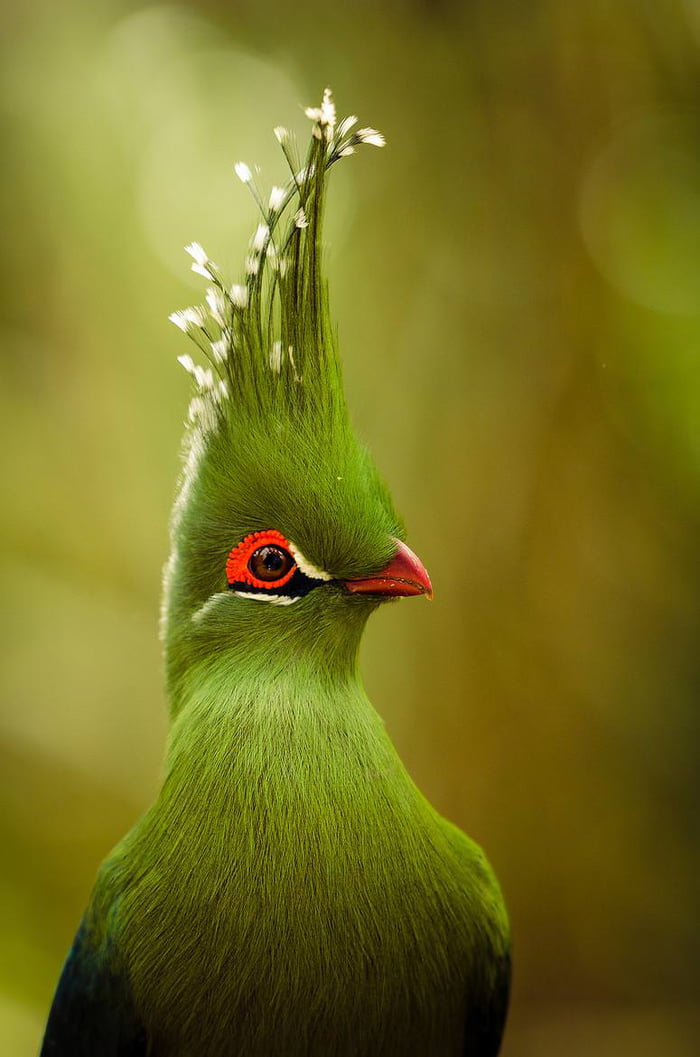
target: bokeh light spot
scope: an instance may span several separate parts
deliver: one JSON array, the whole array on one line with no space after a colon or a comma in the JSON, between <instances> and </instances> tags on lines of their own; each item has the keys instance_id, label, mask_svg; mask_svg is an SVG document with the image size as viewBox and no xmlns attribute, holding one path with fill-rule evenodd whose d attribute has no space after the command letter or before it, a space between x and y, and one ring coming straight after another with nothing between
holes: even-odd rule
<instances>
[{"instance_id":1,"label":"bokeh light spot","mask_svg":"<svg viewBox=\"0 0 700 1057\"><path fill-rule=\"evenodd\" d=\"M697 152L698 127L694 119L655 113L625 125L599 154L587 172L582 186L580 208L581 231L590 255L607 281L626 297L643 306L663 313L687 315L700 313L700 291L696 272L700 247L700 159Z\"/></svg>"}]
</instances>

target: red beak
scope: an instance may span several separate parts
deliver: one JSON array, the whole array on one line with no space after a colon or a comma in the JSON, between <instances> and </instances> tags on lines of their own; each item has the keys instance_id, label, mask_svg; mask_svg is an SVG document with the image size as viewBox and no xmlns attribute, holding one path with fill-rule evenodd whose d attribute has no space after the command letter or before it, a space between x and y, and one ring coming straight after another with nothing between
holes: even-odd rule
<instances>
[{"instance_id":1,"label":"red beak","mask_svg":"<svg viewBox=\"0 0 700 1057\"><path fill-rule=\"evenodd\" d=\"M428 599L433 599L433 589L428 573L418 557L402 542L395 540L397 548L395 555L386 566L371 577L364 579L354 579L342 581L348 592L402 596L425 595Z\"/></svg>"}]
</instances>

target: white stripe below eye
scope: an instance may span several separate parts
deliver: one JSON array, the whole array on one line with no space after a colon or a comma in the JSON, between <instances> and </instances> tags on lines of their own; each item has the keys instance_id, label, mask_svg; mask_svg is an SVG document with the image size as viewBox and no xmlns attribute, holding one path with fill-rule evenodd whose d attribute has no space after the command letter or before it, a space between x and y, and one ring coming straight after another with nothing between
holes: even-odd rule
<instances>
[{"instance_id":1,"label":"white stripe below eye","mask_svg":"<svg viewBox=\"0 0 700 1057\"><path fill-rule=\"evenodd\" d=\"M211 612L215 611L217 607L224 603L228 600L230 592L224 591L213 595L193 614L191 618L194 623L198 624L207 618Z\"/></svg>"},{"instance_id":2,"label":"white stripe below eye","mask_svg":"<svg viewBox=\"0 0 700 1057\"><path fill-rule=\"evenodd\" d=\"M235 590L232 593L239 597L249 599L267 602L276 605L290 605L300 599L301 595L292 596L278 595L271 593L254 593Z\"/></svg>"},{"instance_id":3,"label":"white stripe below eye","mask_svg":"<svg viewBox=\"0 0 700 1057\"><path fill-rule=\"evenodd\" d=\"M328 573L318 569L309 562L295 545L289 541L289 548L300 571L307 577L321 581L329 581L334 578Z\"/></svg>"}]
</instances>

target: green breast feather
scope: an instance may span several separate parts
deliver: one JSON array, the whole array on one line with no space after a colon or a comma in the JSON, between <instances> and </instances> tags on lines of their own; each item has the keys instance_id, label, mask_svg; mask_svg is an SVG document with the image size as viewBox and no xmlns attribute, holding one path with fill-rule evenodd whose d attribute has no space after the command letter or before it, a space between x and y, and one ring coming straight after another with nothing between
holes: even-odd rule
<instances>
[{"instance_id":1,"label":"green breast feather","mask_svg":"<svg viewBox=\"0 0 700 1057\"><path fill-rule=\"evenodd\" d=\"M508 992L508 926L497 883L479 848L433 810L409 778L363 689L356 657L367 616L385 600L432 591L426 571L407 546L386 486L349 424L321 264L321 230L328 171L364 144L382 146L380 133L337 118L328 90L320 107L307 109L313 132L305 159L299 159L290 133L276 129L292 178L263 197L242 162L235 169L253 193L262 216L246 257L244 282L230 286L199 244L188 247L194 267L208 282L204 303L171 316L199 347L198 361L181 357L197 386L189 411L183 475L174 511L164 595L163 632L172 718L163 786L157 801L103 864L85 921L83 945L96 966L108 964L126 989L141 1048L98 1051L167 1057L494 1057L499 1048Z\"/></svg>"}]
</instances>

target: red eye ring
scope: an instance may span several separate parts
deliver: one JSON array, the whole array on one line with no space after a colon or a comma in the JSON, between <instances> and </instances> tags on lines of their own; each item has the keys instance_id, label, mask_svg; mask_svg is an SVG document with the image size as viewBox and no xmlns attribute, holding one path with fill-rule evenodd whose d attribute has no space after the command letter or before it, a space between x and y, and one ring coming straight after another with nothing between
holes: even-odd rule
<instances>
[{"instance_id":1,"label":"red eye ring","mask_svg":"<svg viewBox=\"0 0 700 1057\"><path fill-rule=\"evenodd\" d=\"M264 530L251 533L247 536L231 550L226 565L227 580L230 585L243 583L251 586L268 590L273 590L285 585L292 577L297 569L295 560L289 570L277 580L263 580L256 578L249 568L249 560L256 550L267 545L282 548L293 557L289 543L283 535L276 530Z\"/></svg>"}]
</instances>

